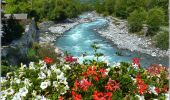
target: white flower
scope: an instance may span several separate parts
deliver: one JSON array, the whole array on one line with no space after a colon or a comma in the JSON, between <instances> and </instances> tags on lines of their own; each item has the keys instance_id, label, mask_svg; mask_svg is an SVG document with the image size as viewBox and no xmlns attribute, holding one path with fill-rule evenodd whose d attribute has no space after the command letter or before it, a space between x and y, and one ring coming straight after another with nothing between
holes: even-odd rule
<instances>
[{"instance_id":1,"label":"white flower","mask_svg":"<svg viewBox=\"0 0 170 100\"><path fill-rule=\"evenodd\" d=\"M45 64L39 69L42 70L47 70L47 65Z\"/></svg>"},{"instance_id":2,"label":"white flower","mask_svg":"<svg viewBox=\"0 0 170 100\"><path fill-rule=\"evenodd\" d=\"M55 72L56 74L60 74L61 72L61 70L60 69L56 69Z\"/></svg>"},{"instance_id":3,"label":"white flower","mask_svg":"<svg viewBox=\"0 0 170 100\"><path fill-rule=\"evenodd\" d=\"M51 70L47 70L47 76L50 77L51 77Z\"/></svg>"},{"instance_id":4,"label":"white flower","mask_svg":"<svg viewBox=\"0 0 170 100\"><path fill-rule=\"evenodd\" d=\"M37 93L37 91L33 90L32 95L35 97Z\"/></svg>"},{"instance_id":5,"label":"white flower","mask_svg":"<svg viewBox=\"0 0 170 100\"><path fill-rule=\"evenodd\" d=\"M139 68L137 64L132 64L132 66L134 69L138 69Z\"/></svg>"},{"instance_id":6,"label":"white flower","mask_svg":"<svg viewBox=\"0 0 170 100\"><path fill-rule=\"evenodd\" d=\"M24 64L24 66L22 62L21 65L20 70L24 70L24 69L28 67Z\"/></svg>"},{"instance_id":7,"label":"white flower","mask_svg":"<svg viewBox=\"0 0 170 100\"><path fill-rule=\"evenodd\" d=\"M25 78L24 83L26 86L31 86L33 84L29 82L31 81L27 78Z\"/></svg>"},{"instance_id":8,"label":"white flower","mask_svg":"<svg viewBox=\"0 0 170 100\"><path fill-rule=\"evenodd\" d=\"M150 92L156 94L154 95L158 95L158 94L155 90L155 86L149 86L149 90Z\"/></svg>"},{"instance_id":9,"label":"white flower","mask_svg":"<svg viewBox=\"0 0 170 100\"><path fill-rule=\"evenodd\" d=\"M106 75L108 75L108 73L109 73L111 69L109 68L107 68L106 71Z\"/></svg>"},{"instance_id":10,"label":"white flower","mask_svg":"<svg viewBox=\"0 0 170 100\"><path fill-rule=\"evenodd\" d=\"M3 84L3 83L7 82L6 77L0 77L0 83Z\"/></svg>"},{"instance_id":11,"label":"white flower","mask_svg":"<svg viewBox=\"0 0 170 100\"><path fill-rule=\"evenodd\" d=\"M58 82L57 81L53 81L53 85L56 89L58 86Z\"/></svg>"},{"instance_id":12,"label":"white flower","mask_svg":"<svg viewBox=\"0 0 170 100\"><path fill-rule=\"evenodd\" d=\"M56 64L55 64L51 66L51 70L54 70L52 71L56 70Z\"/></svg>"},{"instance_id":13,"label":"white flower","mask_svg":"<svg viewBox=\"0 0 170 100\"><path fill-rule=\"evenodd\" d=\"M11 72L10 72L5 75L7 76L5 77L10 78L10 75L13 73Z\"/></svg>"},{"instance_id":14,"label":"white flower","mask_svg":"<svg viewBox=\"0 0 170 100\"><path fill-rule=\"evenodd\" d=\"M6 91L7 96L8 95L10 95L14 94L14 90L12 88L8 88Z\"/></svg>"},{"instance_id":15,"label":"white flower","mask_svg":"<svg viewBox=\"0 0 170 100\"><path fill-rule=\"evenodd\" d=\"M47 88L49 83L47 82L42 82L40 86L40 88L44 90L45 89Z\"/></svg>"},{"instance_id":16,"label":"white flower","mask_svg":"<svg viewBox=\"0 0 170 100\"><path fill-rule=\"evenodd\" d=\"M15 94L12 99L13 100L21 100L21 94L19 93L15 93Z\"/></svg>"},{"instance_id":17,"label":"white flower","mask_svg":"<svg viewBox=\"0 0 170 100\"><path fill-rule=\"evenodd\" d=\"M20 84L21 83L21 79L15 78L14 79L15 83Z\"/></svg>"},{"instance_id":18,"label":"white flower","mask_svg":"<svg viewBox=\"0 0 170 100\"><path fill-rule=\"evenodd\" d=\"M61 74L57 76L57 78L63 81L65 80L64 73L62 72Z\"/></svg>"},{"instance_id":19,"label":"white flower","mask_svg":"<svg viewBox=\"0 0 170 100\"><path fill-rule=\"evenodd\" d=\"M0 91L0 98L6 98L7 96L7 91L5 89L4 91Z\"/></svg>"},{"instance_id":20,"label":"white flower","mask_svg":"<svg viewBox=\"0 0 170 100\"><path fill-rule=\"evenodd\" d=\"M145 100L144 97L145 96L135 95L137 96L139 100Z\"/></svg>"},{"instance_id":21,"label":"white flower","mask_svg":"<svg viewBox=\"0 0 170 100\"><path fill-rule=\"evenodd\" d=\"M48 87L49 86L51 85L51 81L50 80L46 80L44 81L48 83Z\"/></svg>"},{"instance_id":22,"label":"white flower","mask_svg":"<svg viewBox=\"0 0 170 100\"><path fill-rule=\"evenodd\" d=\"M35 67L34 62L30 62L29 65L29 69L31 69L35 70Z\"/></svg>"},{"instance_id":23,"label":"white flower","mask_svg":"<svg viewBox=\"0 0 170 100\"><path fill-rule=\"evenodd\" d=\"M64 65L63 68L64 70L71 69L69 65Z\"/></svg>"},{"instance_id":24,"label":"white flower","mask_svg":"<svg viewBox=\"0 0 170 100\"><path fill-rule=\"evenodd\" d=\"M46 78L46 76L42 71L38 74L39 77L37 78L42 79Z\"/></svg>"},{"instance_id":25,"label":"white flower","mask_svg":"<svg viewBox=\"0 0 170 100\"><path fill-rule=\"evenodd\" d=\"M46 63L44 61L40 60L39 63L39 65L44 65Z\"/></svg>"},{"instance_id":26,"label":"white flower","mask_svg":"<svg viewBox=\"0 0 170 100\"><path fill-rule=\"evenodd\" d=\"M169 92L165 94L166 98L166 100L170 100L170 96Z\"/></svg>"},{"instance_id":27,"label":"white flower","mask_svg":"<svg viewBox=\"0 0 170 100\"><path fill-rule=\"evenodd\" d=\"M28 89L25 87L21 88L20 87L19 92L21 96L26 96L27 92L28 94Z\"/></svg>"},{"instance_id":28,"label":"white flower","mask_svg":"<svg viewBox=\"0 0 170 100\"><path fill-rule=\"evenodd\" d=\"M24 74L24 72L19 72L19 78L21 78Z\"/></svg>"},{"instance_id":29,"label":"white flower","mask_svg":"<svg viewBox=\"0 0 170 100\"><path fill-rule=\"evenodd\" d=\"M43 96L37 95L35 99L36 100L48 100Z\"/></svg>"}]
</instances>

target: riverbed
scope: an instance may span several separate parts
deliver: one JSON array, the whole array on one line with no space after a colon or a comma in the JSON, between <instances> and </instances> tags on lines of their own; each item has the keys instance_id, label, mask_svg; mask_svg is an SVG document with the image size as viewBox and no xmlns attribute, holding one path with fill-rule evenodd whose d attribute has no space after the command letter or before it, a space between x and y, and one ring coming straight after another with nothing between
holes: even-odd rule
<instances>
[{"instance_id":1,"label":"riverbed","mask_svg":"<svg viewBox=\"0 0 170 100\"><path fill-rule=\"evenodd\" d=\"M76 57L77 57L79 62L82 63L83 59L90 59L94 59L93 53L94 54L93 50L91 47L91 43L92 45L95 41L99 47L100 45L100 49L97 51L104 54L105 55L98 60L100 60L108 62L111 64L115 62L120 62L124 61L127 62L131 62L132 60L132 58L136 58L136 57L141 59L141 65L144 67L146 67L150 65L151 64L161 64L165 66L168 66L168 58L166 57L156 57L149 55L151 54L142 53L136 50L131 51L133 50L123 49L119 48L118 46L114 44L114 41L111 41L103 36L100 35L99 32L105 31L109 25L109 20L105 18L101 17L95 17L95 21L94 18L92 21L88 22L84 22L77 24L70 29L63 33L62 36L61 36L54 41L54 45L64 51L68 51L72 55ZM78 17L81 19L87 19L86 15L82 15ZM88 55L84 58L83 58L82 54L86 52L87 54ZM120 55L115 54L117 53L120 53ZM119 41L122 42L122 40Z\"/></svg>"}]
</instances>

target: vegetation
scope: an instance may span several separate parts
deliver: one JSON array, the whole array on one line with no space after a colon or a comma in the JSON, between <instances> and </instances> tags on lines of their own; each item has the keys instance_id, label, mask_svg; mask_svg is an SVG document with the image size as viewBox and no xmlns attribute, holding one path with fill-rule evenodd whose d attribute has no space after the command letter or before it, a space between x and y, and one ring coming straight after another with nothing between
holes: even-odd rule
<instances>
[{"instance_id":1,"label":"vegetation","mask_svg":"<svg viewBox=\"0 0 170 100\"><path fill-rule=\"evenodd\" d=\"M135 100L143 98L147 100L157 99L164 100L168 98L167 96L169 88L168 87L168 71L166 67L159 65L154 64L145 69L140 66L140 58L133 58L131 63L126 63L124 62L120 63L116 63L112 65L108 65L107 63L96 60L87 60L82 63L84 64L78 64L77 59L69 55L64 57L64 63L59 63L55 62L52 58L46 57L44 59L37 62L32 62L27 66L22 64L16 71L9 72L5 75L7 76L1 80L1 99L27 99L25 98L35 99L66 100L92 100L90 99L97 100L101 99L108 100L131 100L129 99ZM94 45L93 46L95 53L96 58L101 56L96 56L98 47Z\"/></svg>"},{"instance_id":2,"label":"vegetation","mask_svg":"<svg viewBox=\"0 0 170 100\"><path fill-rule=\"evenodd\" d=\"M89 9L88 6L85 5L80 3L79 1L75 0L7 0L7 4L5 8L7 14L8 13L28 13L28 16L31 17L35 17L37 21L38 20L51 20L58 21L63 20L67 18L70 18L75 17L81 13L81 12Z\"/></svg>"},{"instance_id":3,"label":"vegetation","mask_svg":"<svg viewBox=\"0 0 170 100\"><path fill-rule=\"evenodd\" d=\"M141 9L143 10L136 10L129 14L131 15L128 17L129 28L130 32L138 32L142 30L143 26L143 24L147 23L145 22L147 18L147 14L145 10Z\"/></svg>"},{"instance_id":4,"label":"vegetation","mask_svg":"<svg viewBox=\"0 0 170 100\"><path fill-rule=\"evenodd\" d=\"M154 37L155 42L156 41L155 45L160 48L166 50L169 48L169 33L164 31L163 31L159 33Z\"/></svg>"},{"instance_id":5,"label":"vegetation","mask_svg":"<svg viewBox=\"0 0 170 100\"><path fill-rule=\"evenodd\" d=\"M24 27L19 23L20 22L16 20L12 14L9 19L6 19L3 15L2 20L2 25L3 25L2 29L3 33L1 34L3 35L2 40L2 45L10 44L12 41L17 39L21 37L23 32L24 32Z\"/></svg>"},{"instance_id":6,"label":"vegetation","mask_svg":"<svg viewBox=\"0 0 170 100\"><path fill-rule=\"evenodd\" d=\"M160 8L152 8L154 9L150 9L148 13L149 17L148 15L147 23L149 28L148 34L149 33L148 35L152 35L156 33L159 29L162 24L163 26L165 15L162 9Z\"/></svg>"}]
</instances>

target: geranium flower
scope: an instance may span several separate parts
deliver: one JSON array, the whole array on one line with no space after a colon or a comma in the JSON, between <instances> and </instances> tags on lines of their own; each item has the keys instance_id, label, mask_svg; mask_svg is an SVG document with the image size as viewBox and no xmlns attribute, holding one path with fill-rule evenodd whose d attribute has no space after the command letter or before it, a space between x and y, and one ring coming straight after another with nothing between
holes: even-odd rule
<instances>
[{"instance_id":1,"label":"geranium flower","mask_svg":"<svg viewBox=\"0 0 170 100\"><path fill-rule=\"evenodd\" d=\"M45 61L48 65L49 64L53 62L53 59L48 57L45 57L44 59L44 63Z\"/></svg>"},{"instance_id":2,"label":"geranium flower","mask_svg":"<svg viewBox=\"0 0 170 100\"><path fill-rule=\"evenodd\" d=\"M72 96L74 100L82 100L82 96L81 95L76 93L73 91L72 92Z\"/></svg>"},{"instance_id":3,"label":"geranium flower","mask_svg":"<svg viewBox=\"0 0 170 100\"><path fill-rule=\"evenodd\" d=\"M92 96L93 98L93 100L112 100L111 97L112 97L112 93L111 92L107 92L105 93L99 92L95 90Z\"/></svg>"},{"instance_id":4,"label":"geranium flower","mask_svg":"<svg viewBox=\"0 0 170 100\"><path fill-rule=\"evenodd\" d=\"M77 79L74 83L74 90L77 91L79 86L80 86L80 84L78 80Z\"/></svg>"},{"instance_id":5,"label":"geranium flower","mask_svg":"<svg viewBox=\"0 0 170 100\"><path fill-rule=\"evenodd\" d=\"M155 87L155 91L159 94L160 93L160 89L157 87Z\"/></svg>"},{"instance_id":6,"label":"geranium flower","mask_svg":"<svg viewBox=\"0 0 170 100\"><path fill-rule=\"evenodd\" d=\"M148 85L143 82L145 81L139 78L135 79L137 80L137 85L138 93L141 95L146 92L146 91L148 87Z\"/></svg>"},{"instance_id":7,"label":"geranium flower","mask_svg":"<svg viewBox=\"0 0 170 100\"><path fill-rule=\"evenodd\" d=\"M166 70L166 68L158 64L153 64L147 68L148 75L149 74L154 76L160 74L161 72Z\"/></svg>"},{"instance_id":8,"label":"geranium flower","mask_svg":"<svg viewBox=\"0 0 170 100\"><path fill-rule=\"evenodd\" d=\"M120 89L119 84L120 83L118 83L114 80L109 79L109 81L108 81L106 86L105 87L106 90L109 91L114 91L115 93L115 91Z\"/></svg>"},{"instance_id":9,"label":"geranium flower","mask_svg":"<svg viewBox=\"0 0 170 100\"><path fill-rule=\"evenodd\" d=\"M78 60L72 56L67 56L63 59L65 59L65 61L70 63L75 62Z\"/></svg>"},{"instance_id":10,"label":"geranium flower","mask_svg":"<svg viewBox=\"0 0 170 100\"><path fill-rule=\"evenodd\" d=\"M107 73L106 69L102 68L100 69L99 70L99 71L102 75L103 78L107 77L106 76L106 71Z\"/></svg>"},{"instance_id":11,"label":"geranium flower","mask_svg":"<svg viewBox=\"0 0 170 100\"><path fill-rule=\"evenodd\" d=\"M132 61L133 64L138 66L139 68L140 66L140 59L138 58L132 58L133 62Z\"/></svg>"},{"instance_id":12,"label":"geranium flower","mask_svg":"<svg viewBox=\"0 0 170 100\"><path fill-rule=\"evenodd\" d=\"M82 79L80 82L80 87L83 91L87 91L88 89L92 84L91 82L90 82L86 79Z\"/></svg>"},{"instance_id":13,"label":"geranium flower","mask_svg":"<svg viewBox=\"0 0 170 100\"><path fill-rule=\"evenodd\" d=\"M62 96L59 96L58 100L64 100Z\"/></svg>"}]
</instances>

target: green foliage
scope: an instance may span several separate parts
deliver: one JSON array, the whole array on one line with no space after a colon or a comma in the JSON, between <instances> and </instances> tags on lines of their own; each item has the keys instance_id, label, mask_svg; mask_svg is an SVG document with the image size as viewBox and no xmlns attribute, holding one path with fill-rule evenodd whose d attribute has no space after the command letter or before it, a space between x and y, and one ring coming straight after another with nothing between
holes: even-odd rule
<instances>
[{"instance_id":1,"label":"green foliage","mask_svg":"<svg viewBox=\"0 0 170 100\"><path fill-rule=\"evenodd\" d=\"M13 67L2 65L1 66L1 76L4 77L5 77L8 72L11 72L16 70L18 68L11 66Z\"/></svg>"},{"instance_id":2,"label":"green foliage","mask_svg":"<svg viewBox=\"0 0 170 100\"><path fill-rule=\"evenodd\" d=\"M147 18L147 14L145 10L141 9L142 10L136 10L129 14L131 15L128 17L128 21L129 27L130 32L137 32L141 31L142 27L143 29L143 24L144 24Z\"/></svg>"},{"instance_id":3,"label":"green foliage","mask_svg":"<svg viewBox=\"0 0 170 100\"><path fill-rule=\"evenodd\" d=\"M79 14L84 11L89 10L89 5L82 4L78 1L74 0L29 0L31 1L23 0L7 0L7 4L5 8L7 14L8 13L28 13L28 16L31 17L35 17L37 21L38 20L44 20L44 19L57 21L59 20L63 20L67 18L70 18L75 17Z\"/></svg>"},{"instance_id":4,"label":"green foliage","mask_svg":"<svg viewBox=\"0 0 170 100\"><path fill-rule=\"evenodd\" d=\"M24 32L24 27L19 23L20 22L16 20L12 14L9 19L7 19L3 17L4 19L2 21L2 25L3 25L2 29L3 33L1 34L3 34L2 41L3 46L4 44L8 44L12 42L12 41L17 39L21 37L23 32Z\"/></svg>"},{"instance_id":5,"label":"green foliage","mask_svg":"<svg viewBox=\"0 0 170 100\"><path fill-rule=\"evenodd\" d=\"M163 19L165 19L165 15L162 9L163 8L154 8L150 10L149 9L147 22L149 30L147 35L154 35L154 33L156 33L159 29L162 24L163 26L163 24L165 20Z\"/></svg>"},{"instance_id":6,"label":"green foliage","mask_svg":"<svg viewBox=\"0 0 170 100\"><path fill-rule=\"evenodd\" d=\"M155 36L154 39L156 43L155 42L156 46L157 47L158 47L162 49L167 50L169 47L169 33L167 32L163 32L163 31L159 33L157 33L159 34Z\"/></svg>"},{"instance_id":7,"label":"green foliage","mask_svg":"<svg viewBox=\"0 0 170 100\"><path fill-rule=\"evenodd\" d=\"M127 11L127 0L116 0L115 7L115 15L118 17L122 17L120 18L126 19L128 14Z\"/></svg>"}]
</instances>

